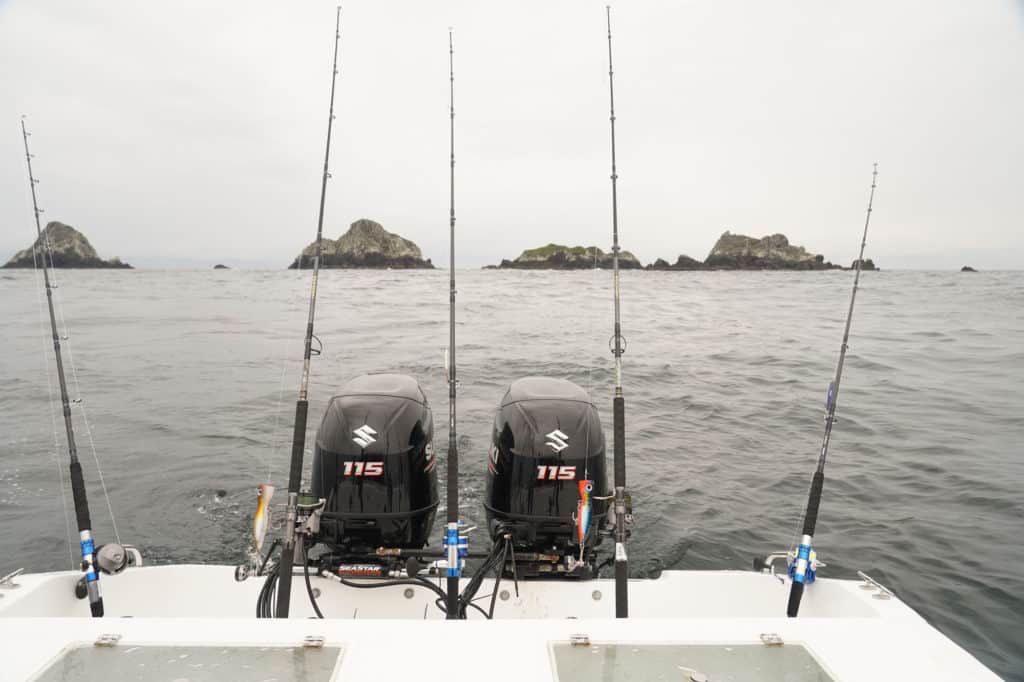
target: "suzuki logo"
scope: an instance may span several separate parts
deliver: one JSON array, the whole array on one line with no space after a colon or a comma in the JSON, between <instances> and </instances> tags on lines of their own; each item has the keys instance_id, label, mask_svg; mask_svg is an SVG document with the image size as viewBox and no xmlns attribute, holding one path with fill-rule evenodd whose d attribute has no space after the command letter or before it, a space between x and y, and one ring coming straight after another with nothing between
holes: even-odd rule
<instances>
[{"instance_id":1,"label":"suzuki logo","mask_svg":"<svg viewBox=\"0 0 1024 682\"><path fill-rule=\"evenodd\" d=\"M363 448L367 447L377 440L373 437L378 433L368 425L364 425L359 428L354 430L355 437L352 440Z\"/></svg>"},{"instance_id":2,"label":"suzuki logo","mask_svg":"<svg viewBox=\"0 0 1024 682\"><path fill-rule=\"evenodd\" d=\"M559 430L557 429L546 435L546 437L550 440L545 444L551 447L557 454L569 446L568 440L568 436Z\"/></svg>"}]
</instances>

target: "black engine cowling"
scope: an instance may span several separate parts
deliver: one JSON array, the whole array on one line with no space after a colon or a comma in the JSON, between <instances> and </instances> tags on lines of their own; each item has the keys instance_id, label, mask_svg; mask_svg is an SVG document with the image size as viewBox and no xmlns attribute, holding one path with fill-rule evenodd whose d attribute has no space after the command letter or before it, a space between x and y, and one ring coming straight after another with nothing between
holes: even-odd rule
<instances>
[{"instance_id":1,"label":"black engine cowling","mask_svg":"<svg viewBox=\"0 0 1024 682\"><path fill-rule=\"evenodd\" d=\"M570 381L541 377L528 377L513 382L501 402L495 419L489 456L485 503L488 526L493 539L504 531L511 531L518 549L534 552L553 552L561 555L579 552L575 519L580 496L578 484L585 479L593 482L592 496L605 496L608 490L605 455L605 440L598 413L585 391ZM600 542L599 529L605 525L608 503L604 500L592 500L591 520L585 546L590 549Z\"/></svg>"},{"instance_id":2,"label":"black engine cowling","mask_svg":"<svg viewBox=\"0 0 1024 682\"><path fill-rule=\"evenodd\" d=\"M361 376L348 382L330 401L317 433L312 469L312 492L315 497L327 499L316 540L344 551L371 551L380 546L419 549L426 544L432 528L438 503L436 464L432 441L433 429L432 413L424 393L416 381L406 375L378 374Z\"/></svg>"}]
</instances>

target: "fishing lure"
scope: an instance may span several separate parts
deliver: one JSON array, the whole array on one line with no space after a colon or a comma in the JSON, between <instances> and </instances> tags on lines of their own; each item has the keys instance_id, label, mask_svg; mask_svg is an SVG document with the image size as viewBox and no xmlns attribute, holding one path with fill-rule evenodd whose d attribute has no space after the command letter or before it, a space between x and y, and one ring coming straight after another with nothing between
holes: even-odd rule
<instances>
[{"instance_id":1,"label":"fishing lure","mask_svg":"<svg viewBox=\"0 0 1024 682\"><path fill-rule=\"evenodd\" d=\"M594 484L592 480L585 479L578 482L579 498L575 515L576 531L580 549L580 555L579 559L582 563L587 536L589 532L592 512L592 493Z\"/></svg>"},{"instance_id":2,"label":"fishing lure","mask_svg":"<svg viewBox=\"0 0 1024 682\"><path fill-rule=\"evenodd\" d=\"M267 484L261 484L258 489L258 497L257 508L253 518L252 529L252 537L257 553L261 551L271 519L270 503L275 491L275 486Z\"/></svg>"}]
</instances>

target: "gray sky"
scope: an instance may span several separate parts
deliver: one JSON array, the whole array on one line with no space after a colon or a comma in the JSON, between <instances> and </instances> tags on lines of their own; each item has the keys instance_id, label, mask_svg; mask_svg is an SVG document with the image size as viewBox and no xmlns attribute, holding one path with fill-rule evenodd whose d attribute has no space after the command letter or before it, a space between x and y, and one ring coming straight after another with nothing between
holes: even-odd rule
<instances>
[{"instance_id":1,"label":"gray sky","mask_svg":"<svg viewBox=\"0 0 1024 682\"><path fill-rule=\"evenodd\" d=\"M845 264L855 257L873 160L881 166L868 256L891 268L1024 268L1024 0L902 2L898 0L619 2L614 8L621 242L646 262L685 253L702 260L723 229L756 236L782 231L795 243ZM19 126L19 114L28 114L45 217L73 224L88 236L101 255L153 267L203 267L219 262L252 267L284 267L314 236L328 101L334 3L0 0L0 261L32 242L33 229ZM357 2L343 5L340 79L325 234L335 239L357 218L368 217L413 240L439 265L447 264L447 26L455 26L457 195L459 266L481 266L548 242L611 244L607 81L604 2Z\"/></svg>"}]
</instances>

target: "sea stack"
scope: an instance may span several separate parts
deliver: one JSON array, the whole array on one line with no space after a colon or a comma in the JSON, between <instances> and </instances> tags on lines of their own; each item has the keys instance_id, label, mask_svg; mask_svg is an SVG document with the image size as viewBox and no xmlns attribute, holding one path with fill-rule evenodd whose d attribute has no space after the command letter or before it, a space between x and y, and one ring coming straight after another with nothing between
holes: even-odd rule
<instances>
[{"instance_id":1,"label":"sea stack","mask_svg":"<svg viewBox=\"0 0 1024 682\"><path fill-rule=\"evenodd\" d=\"M837 269L841 267L825 261L822 255L811 254L802 247L791 245L783 234L774 234L758 239L725 231L712 249L705 262L706 267L714 269L766 270L816 270Z\"/></svg>"},{"instance_id":2,"label":"sea stack","mask_svg":"<svg viewBox=\"0 0 1024 682\"><path fill-rule=\"evenodd\" d=\"M871 259L864 259L861 265L861 271L874 271L878 269ZM851 264L850 268L851 270L856 269L858 262L856 258Z\"/></svg>"},{"instance_id":3,"label":"sea stack","mask_svg":"<svg viewBox=\"0 0 1024 682\"><path fill-rule=\"evenodd\" d=\"M578 269L613 268L612 254L607 254L595 246L568 246L552 243L538 248L525 250L514 260L503 259L497 269ZM619 269L641 269L642 265L634 255L627 251L620 251L619 256Z\"/></svg>"},{"instance_id":4,"label":"sea stack","mask_svg":"<svg viewBox=\"0 0 1024 682\"><path fill-rule=\"evenodd\" d=\"M52 254L51 266L58 268L132 268L129 264L123 263L116 257L109 260L101 259L86 237L69 225L54 221L47 224L43 232L31 246L15 254L3 267L8 268L31 268L36 266L35 252L42 256L44 249L44 240L48 240ZM38 260L38 265L42 266L42 261Z\"/></svg>"},{"instance_id":5,"label":"sea stack","mask_svg":"<svg viewBox=\"0 0 1024 682\"><path fill-rule=\"evenodd\" d=\"M424 260L418 246L413 242L386 230L377 222L367 219L361 219L352 223L348 231L336 240L323 239L321 251L320 268L430 269L435 268L429 259ZM312 242L292 263L290 269L312 267L316 251L316 243Z\"/></svg>"},{"instance_id":6,"label":"sea stack","mask_svg":"<svg viewBox=\"0 0 1024 682\"><path fill-rule=\"evenodd\" d=\"M702 270L707 269L704 263L685 255L679 255L675 263L671 264L660 258L656 259L654 263L646 266L646 270Z\"/></svg>"}]
</instances>

